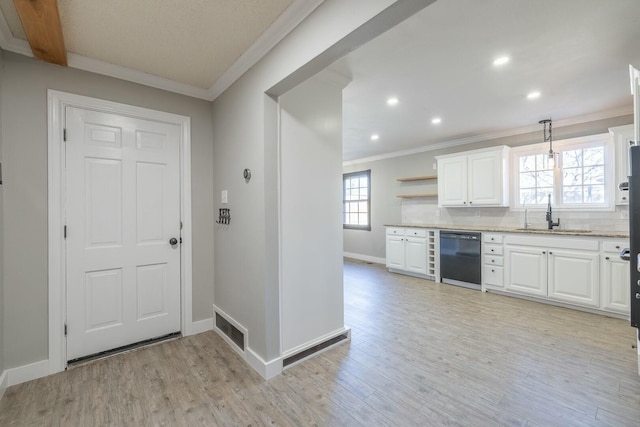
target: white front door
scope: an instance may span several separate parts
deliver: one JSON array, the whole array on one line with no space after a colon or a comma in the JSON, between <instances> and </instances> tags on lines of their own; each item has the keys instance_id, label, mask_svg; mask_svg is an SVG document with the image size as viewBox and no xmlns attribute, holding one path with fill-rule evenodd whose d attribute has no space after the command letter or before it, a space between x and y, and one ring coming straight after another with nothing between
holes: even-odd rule
<instances>
[{"instance_id":1,"label":"white front door","mask_svg":"<svg viewBox=\"0 0 640 427\"><path fill-rule=\"evenodd\" d=\"M66 107L66 143L65 202L67 234L66 242L67 276L67 361L145 340L180 331L180 174L179 167L180 126L77 108ZM171 238L177 239L178 244L170 245Z\"/></svg>"}]
</instances>

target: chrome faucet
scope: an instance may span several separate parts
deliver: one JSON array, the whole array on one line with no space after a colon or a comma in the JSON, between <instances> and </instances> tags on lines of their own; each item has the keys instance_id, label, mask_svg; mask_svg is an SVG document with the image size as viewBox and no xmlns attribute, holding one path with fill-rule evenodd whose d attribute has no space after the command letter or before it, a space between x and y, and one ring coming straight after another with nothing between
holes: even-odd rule
<instances>
[{"instance_id":1,"label":"chrome faucet","mask_svg":"<svg viewBox=\"0 0 640 427\"><path fill-rule=\"evenodd\" d=\"M560 222L559 217L557 221L558 222L553 222L552 215L551 199L551 195L549 193L548 198L548 206L546 214L546 220L548 223L548 229L552 231L554 226L559 226Z\"/></svg>"}]
</instances>

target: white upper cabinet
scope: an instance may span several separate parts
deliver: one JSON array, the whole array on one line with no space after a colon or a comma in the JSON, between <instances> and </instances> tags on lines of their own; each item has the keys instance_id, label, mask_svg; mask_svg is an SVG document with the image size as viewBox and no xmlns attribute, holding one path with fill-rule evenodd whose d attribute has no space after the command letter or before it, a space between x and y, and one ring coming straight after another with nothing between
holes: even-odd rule
<instances>
[{"instance_id":1,"label":"white upper cabinet","mask_svg":"<svg viewBox=\"0 0 640 427\"><path fill-rule=\"evenodd\" d=\"M617 205L628 205L628 191L622 191L618 189L618 184L628 181L628 155L629 147L634 143L634 124L609 128L610 133L614 136L616 159L615 163L616 175L615 190L616 194L615 201Z\"/></svg>"},{"instance_id":2,"label":"white upper cabinet","mask_svg":"<svg viewBox=\"0 0 640 427\"><path fill-rule=\"evenodd\" d=\"M509 206L508 175L508 161L509 147L499 146L486 149L476 150L437 157L438 169L438 205L444 207L487 206Z\"/></svg>"}]
</instances>

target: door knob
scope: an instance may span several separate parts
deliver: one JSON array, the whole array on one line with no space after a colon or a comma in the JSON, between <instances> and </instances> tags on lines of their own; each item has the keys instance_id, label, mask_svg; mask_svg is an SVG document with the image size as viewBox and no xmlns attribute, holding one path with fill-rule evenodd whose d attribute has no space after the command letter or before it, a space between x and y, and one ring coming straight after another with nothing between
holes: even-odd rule
<instances>
[{"instance_id":1,"label":"door knob","mask_svg":"<svg viewBox=\"0 0 640 427\"><path fill-rule=\"evenodd\" d=\"M170 245L174 246L177 245L178 241L176 238L171 238L169 241Z\"/></svg>"}]
</instances>

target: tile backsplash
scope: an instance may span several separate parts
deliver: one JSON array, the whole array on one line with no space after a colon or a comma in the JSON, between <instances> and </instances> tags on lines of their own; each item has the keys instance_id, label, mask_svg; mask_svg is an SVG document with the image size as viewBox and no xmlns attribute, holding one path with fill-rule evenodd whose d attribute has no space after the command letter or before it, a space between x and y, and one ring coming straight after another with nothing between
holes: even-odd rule
<instances>
[{"instance_id":1,"label":"tile backsplash","mask_svg":"<svg viewBox=\"0 0 640 427\"><path fill-rule=\"evenodd\" d=\"M435 203L426 202L419 199L407 199L402 202L402 224L462 225L469 226L477 225L484 226L495 226L519 228L524 226L525 211L512 211L508 208L439 208ZM598 231L605 231L628 232L629 228L628 219L628 206L617 206L615 211L609 212L594 211L590 212L561 211L553 210L553 220L560 218L560 229L584 229ZM528 210L528 221L532 228L546 228L547 224L545 220L545 209L540 210Z\"/></svg>"}]
</instances>

